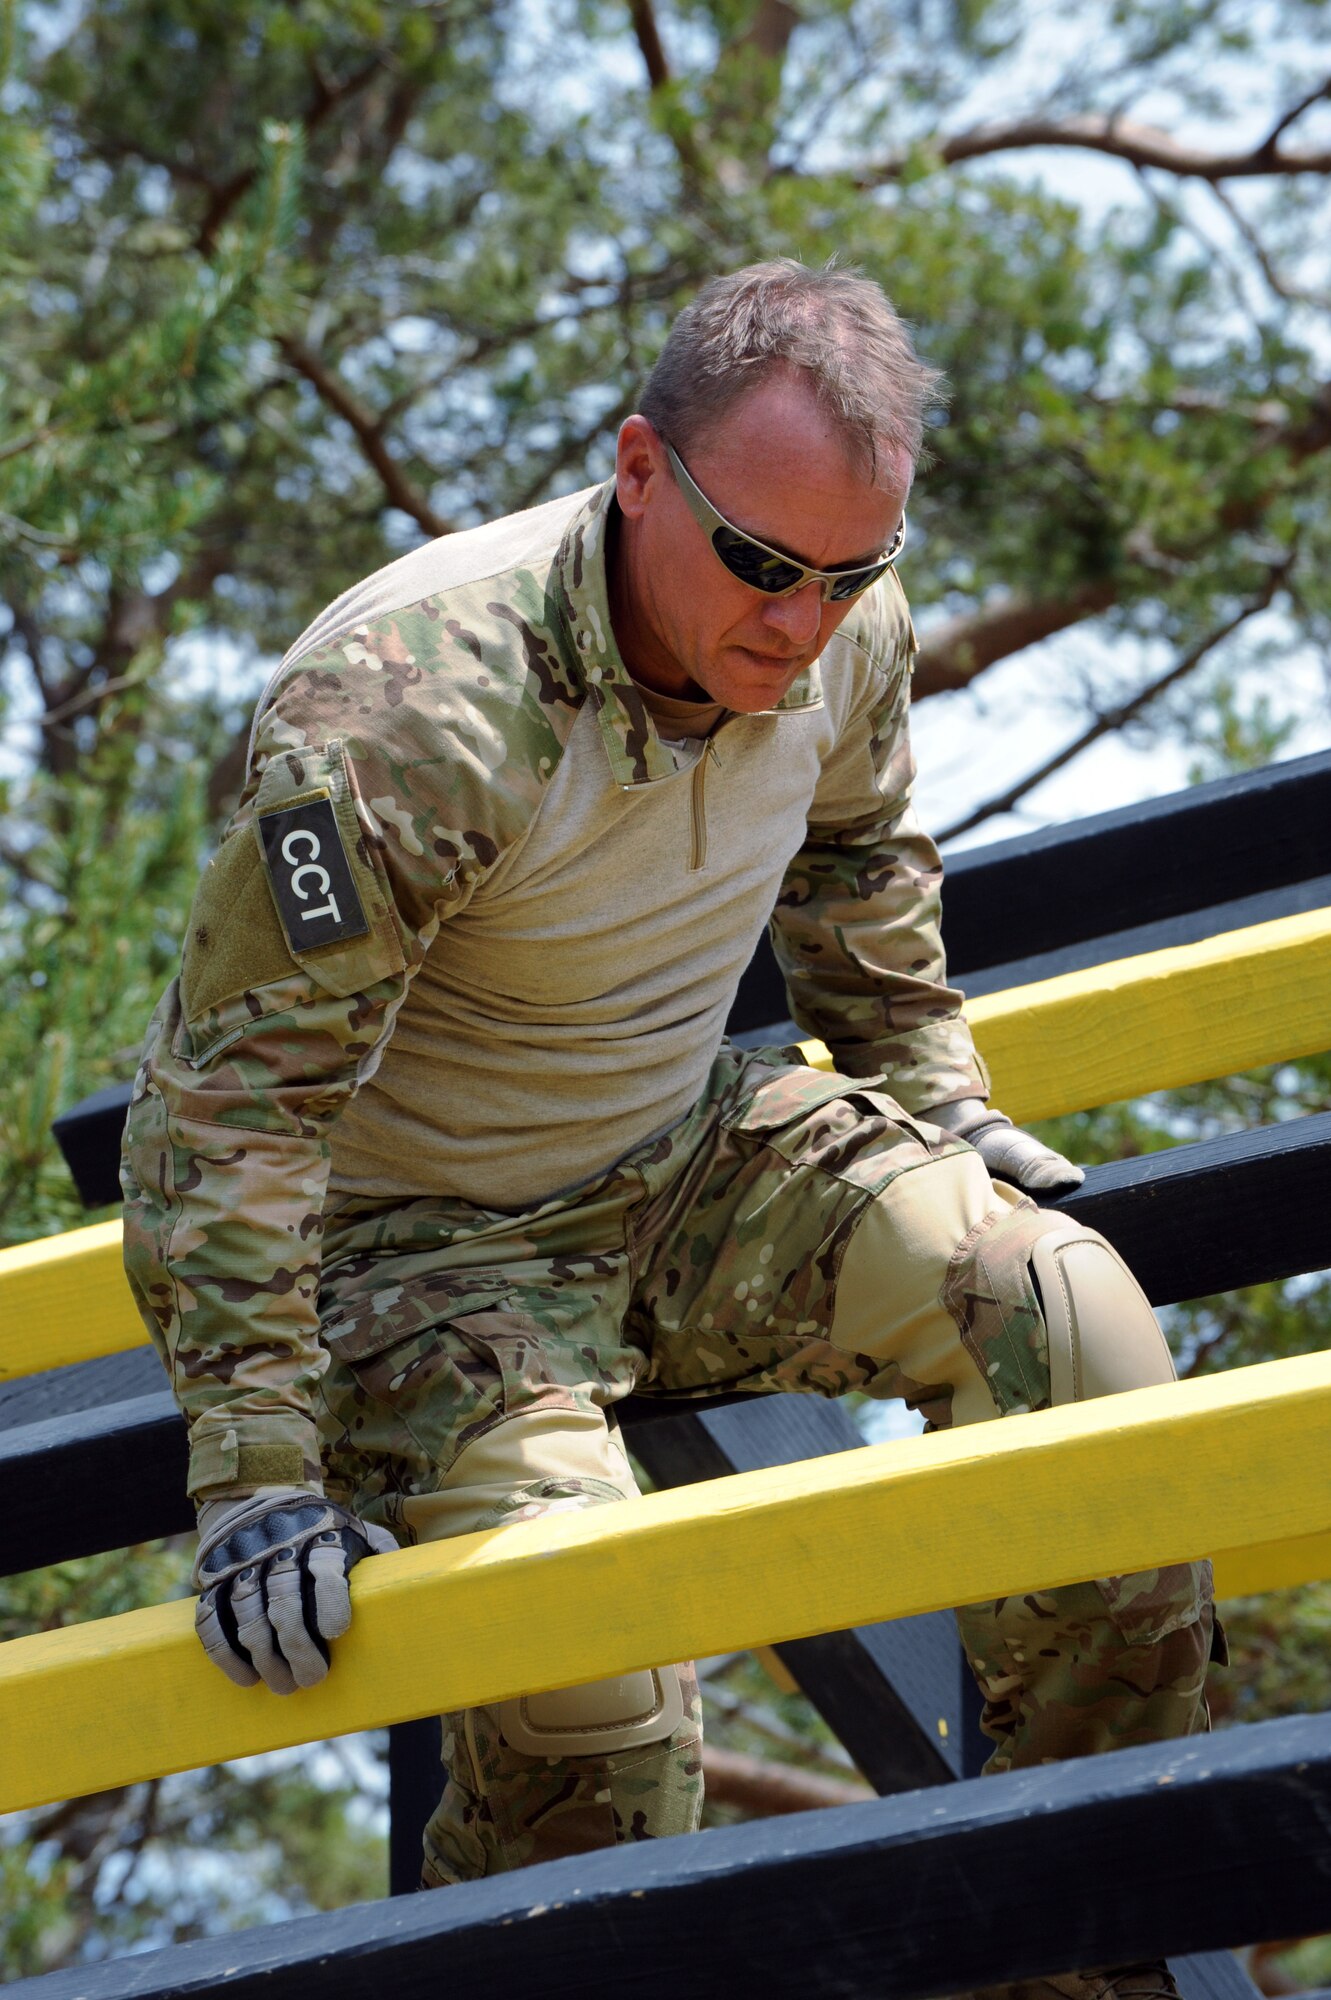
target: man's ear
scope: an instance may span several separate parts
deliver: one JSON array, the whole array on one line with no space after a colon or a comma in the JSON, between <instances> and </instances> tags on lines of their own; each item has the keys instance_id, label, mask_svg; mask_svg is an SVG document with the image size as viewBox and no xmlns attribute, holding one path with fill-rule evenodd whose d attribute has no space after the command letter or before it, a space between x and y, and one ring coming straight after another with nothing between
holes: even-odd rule
<instances>
[{"instance_id":1,"label":"man's ear","mask_svg":"<svg viewBox=\"0 0 1331 2000\"><path fill-rule=\"evenodd\" d=\"M649 505L654 483L666 477L667 461L663 442L653 426L643 415L634 413L625 419L618 434L616 461L616 495L621 512L628 519L640 519Z\"/></svg>"}]
</instances>

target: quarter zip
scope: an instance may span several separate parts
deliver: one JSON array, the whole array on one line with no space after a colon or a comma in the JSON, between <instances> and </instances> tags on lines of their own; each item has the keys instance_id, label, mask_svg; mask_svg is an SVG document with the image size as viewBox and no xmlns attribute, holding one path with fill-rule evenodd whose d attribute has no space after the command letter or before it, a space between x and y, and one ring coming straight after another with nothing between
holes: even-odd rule
<instances>
[{"instance_id":1,"label":"quarter zip","mask_svg":"<svg viewBox=\"0 0 1331 2000\"><path fill-rule=\"evenodd\" d=\"M705 807L705 775L708 762L716 758L714 742L709 738L701 755L694 766L691 784L691 816L692 822L691 871L700 871L705 867L707 855L707 831Z\"/></svg>"}]
</instances>

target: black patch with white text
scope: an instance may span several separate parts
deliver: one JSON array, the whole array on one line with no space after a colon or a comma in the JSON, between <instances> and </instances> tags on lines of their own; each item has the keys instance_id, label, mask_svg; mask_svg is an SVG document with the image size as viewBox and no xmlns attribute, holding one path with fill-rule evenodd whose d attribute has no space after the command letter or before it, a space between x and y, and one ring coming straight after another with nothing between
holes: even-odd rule
<instances>
[{"instance_id":1,"label":"black patch with white text","mask_svg":"<svg viewBox=\"0 0 1331 2000\"><path fill-rule=\"evenodd\" d=\"M276 905L294 955L319 947L366 934L369 928L355 885L332 803L326 796L262 814L258 822L265 862Z\"/></svg>"}]
</instances>

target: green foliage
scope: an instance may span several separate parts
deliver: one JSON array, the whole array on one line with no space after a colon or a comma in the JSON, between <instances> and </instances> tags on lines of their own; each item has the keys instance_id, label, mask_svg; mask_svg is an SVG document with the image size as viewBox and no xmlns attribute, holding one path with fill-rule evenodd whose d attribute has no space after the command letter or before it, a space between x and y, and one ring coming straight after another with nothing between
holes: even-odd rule
<instances>
[{"instance_id":1,"label":"green foliage","mask_svg":"<svg viewBox=\"0 0 1331 2000\"><path fill-rule=\"evenodd\" d=\"M339 1745L321 1751L286 1754L169 1778L74 1802L0 1826L0 1980L25 1978L67 1964L271 1923L380 1896L387 1886L383 1811L367 1807L365 1784L376 1767L365 1750L355 1760L338 1756Z\"/></svg>"},{"instance_id":2,"label":"green foliage","mask_svg":"<svg viewBox=\"0 0 1331 2000\"><path fill-rule=\"evenodd\" d=\"M63 1563L0 1580L0 1642L38 1631L49 1631L107 1617L188 1594L191 1556L180 1538L144 1543L128 1550Z\"/></svg>"},{"instance_id":3,"label":"green foliage","mask_svg":"<svg viewBox=\"0 0 1331 2000\"><path fill-rule=\"evenodd\" d=\"M384 1738L375 1737L264 1757L124 1788L0 1821L0 1982L31 1976L65 1963L271 1922L380 1895L386 1887ZM176 1538L0 1580L0 1640L102 1618L189 1593L190 1539Z\"/></svg>"},{"instance_id":4,"label":"green foliage","mask_svg":"<svg viewBox=\"0 0 1331 2000\"><path fill-rule=\"evenodd\" d=\"M1003 150L947 165L955 134L1024 117L1149 117L1231 151L1302 98L1326 0L1256 11L1243 0L1057 0L1042 8L915 0L661 0L654 13L670 74L648 90L645 45L626 0L308 0L89 0L60 10L0 1L0 749L0 1243L85 1221L48 1135L51 1117L91 1090L131 1075L149 1010L172 971L197 868L238 790L237 738L261 673L332 595L427 534L527 505L609 471L615 434L679 304L711 273L763 255L841 256L880 278L952 385L950 415L933 429L934 464L913 500L909 585L916 607L977 619L999 594L1102 604L1111 630L1186 649L1285 561L1278 617L1161 708L1159 726L1188 737L1199 777L1266 762L1300 720L1284 663L1331 638L1331 440L1326 387L1327 181L1321 174L1241 186L1226 211L1198 180L1106 167L1084 184L1068 151ZM7 1976L378 1892L382 1851L345 1772L299 1759L168 1780L0 1829L0 1933ZM1331 1064L1323 1059L1054 1122L1047 1135L1077 1158L1107 1160L1327 1106ZM1325 1705L1325 1591L1236 1606L1225 1717ZM1184 1368L1204 1370L1328 1344L1331 1294L1318 1278L1171 1309L1169 1330ZM101 1615L185 1588L181 1550L163 1546L17 1580L0 1588L0 1632ZM818 1766L827 1751L801 1708L735 1666L730 1741ZM1283 141L1312 144L1317 110Z\"/></svg>"}]
</instances>

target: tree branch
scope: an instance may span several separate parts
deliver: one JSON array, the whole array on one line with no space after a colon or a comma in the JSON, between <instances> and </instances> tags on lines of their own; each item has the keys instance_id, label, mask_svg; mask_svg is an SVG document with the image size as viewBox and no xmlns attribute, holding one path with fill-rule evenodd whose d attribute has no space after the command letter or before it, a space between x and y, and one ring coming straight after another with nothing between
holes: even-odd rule
<instances>
[{"instance_id":1,"label":"tree branch","mask_svg":"<svg viewBox=\"0 0 1331 2000\"><path fill-rule=\"evenodd\" d=\"M994 795L936 836L943 842L971 830L996 814L1011 810L1026 794L1072 761L1097 740L1121 728L1199 666L1211 652L1252 617L1269 606L1293 559L1288 555L1269 568L1266 583L1256 596L1246 601L1233 616L1196 643L1163 674L1130 699L1103 712L1073 740L1002 792Z\"/></svg>"},{"instance_id":2,"label":"tree branch","mask_svg":"<svg viewBox=\"0 0 1331 2000\"><path fill-rule=\"evenodd\" d=\"M1322 311L1331 310L1331 294L1304 291L1287 283L1281 276L1257 233L1236 203L1221 184L1213 184L1210 191L1224 210L1245 246L1254 259L1273 294L1288 303L1308 304Z\"/></svg>"},{"instance_id":3,"label":"tree branch","mask_svg":"<svg viewBox=\"0 0 1331 2000\"><path fill-rule=\"evenodd\" d=\"M731 49L752 48L763 58L772 62L783 62L792 34L801 21L800 13L785 0L759 0L758 8L744 33L731 45Z\"/></svg>"},{"instance_id":4,"label":"tree branch","mask_svg":"<svg viewBox=\"0 0 1331 2000\"><path fill-rule=\"evenodd\" d=\"M135 685L137 677L126 674L117 676L103 682L81 688L79 692L46 711L39 721L39 727L44 730L57 728L71 717L91 707L99 705L106 699Z\"/></svg>"},{"instance_id":5,"label":"tree branch","mask_svg":"<svg viewBox=\"0 0 1331 2000\"><path fill-rule=\"evenodd\" d=\"M9 605L13 633L21 642L28 657L34 678L44 706L49 706L54 697L51 679L45 652L45 638L33 614L25 607L11 601Z\"/></svg>"},{"instance_id":6,"label":"tree branch","mask_svg":"<svg viewBox=\"0 0 1331 2000\"><path fill-rule=\"evenodd\" d=\"M1050 601L1013 595L980 610L947 622L926 636L918 655L912 686L913 699L918 700L966 686L989 666L1112 606L1136 580L1149 579L1165 558L1151 550L1147 558L1127 563L1112 576L1089 581ZM1282 450L1291 471L1331 447L1331 382L1321 384L1310 397L1307 414L1278 428L1268 426L1260 444L1263 451ZM1271 487L1233 496L1217 510L1217 525L1227 536L1257 528L1271 499ZM1129 542L1128 555L1142 557L1140 539ZM1196 550L1181 551L1179 561L1195 560Z\"/></svg>"},{"instance_id":7,"label":"tree branch","mask_svg":"<svg viewBox=\"0 0 1331 2000\"><path fill-rule=\"evenodd\" d=\"M1273 126L1261 150L1273 151L1283 133L1309 109L1323 98L1331 98L1331 77L1328 77L1283 113Z\"/></svg>"},{"instance_id":8,"label":"tree branch","mask_svg":"<svg viewBox=\"0 0 1331 2000\"><path fill-rule=\"evenodd\" d=\"M377 52L344 82L328 81L315 63L310 65L315 90L302 122L307 134L318 128L338 106L364 88L384 64L383 54ZM256 163L237 173L219 187L211 187L209 204L195 239L197 250L206 257L211 257L222 228L239 201L243 199L257 179L258 167Z\"/></svg>"},{"instance_id":9,"label":"tree branch","mask_svg":"<svg viewBox=\"0 0 1331 2000\"><path fill-rule=\"evenodd\" d=\"M992 664L1105 610L1117 601L1122 584L1116 579L1096 579L1054 599L1032 599L1016 594L980 611L947 622L925 638L917 658L911 693L916 701L965 686Z\"/></svg>"},{"instance_id":10,"label":"tree branch","mask_svg":"<svg viewBox=\"0 0 1331 2000\"><path fill-rule=\"evenodd\" d=\"M337 374L298 337L285 334L278 339L279 348L292 367L309 382L324 403L348 424L368 461L380 479L389 502L414 519L432 538L453 533L453 524L435 511L424 494L416 487L384 443L380 421L359 401Z\"/></svg>"},{"instance_id":11,"label":"tree branch","mask_svg":"<svg viewBox=\"0 0 1331 2000\"><path fill-rule=\"evenodd\" d=\"M646 67L650 87L654 92L668 84L672 74L660 35L652 0L629 0L629 10L635 35Z\"/></svg>"},{"instance_id":12,"label":"tree branch","mask_svg":"<svg viewBox=\"0 0 1331 2000\"><path fill-rule=\"evenodd\" d=\"M706 1795L711 1803L735 1807L762 1817L805 1811L825 1806L842 1806L874 1797L868 1786L847 1783L707 1743L702 1752Z\"/></svg>"},{"instance_id":13,"label":"tree branch","mask_svg":"<svg viewBox=\"0 0 1331 2000\"><path fill-rule=\"evenodd\" d=\"M944 166L1004 152L1037 148L1076 148L1116 157L1139 169L1153 167L1212 182L1233 178L1331 172L1331 150L1283 151L1277 142L1284 123L1256 147L1237 153L1210 153L1184 145L1165 131L1102 114L1088 114L1062 120L1033 117L1008 124L979 126L939 141L931 149ZM857 178L854 185L866 191L902 177L913 156L899 151ZM1323 86L1314 97L1325 95L1329 86Z\"/></svg>"}]
</instances>

